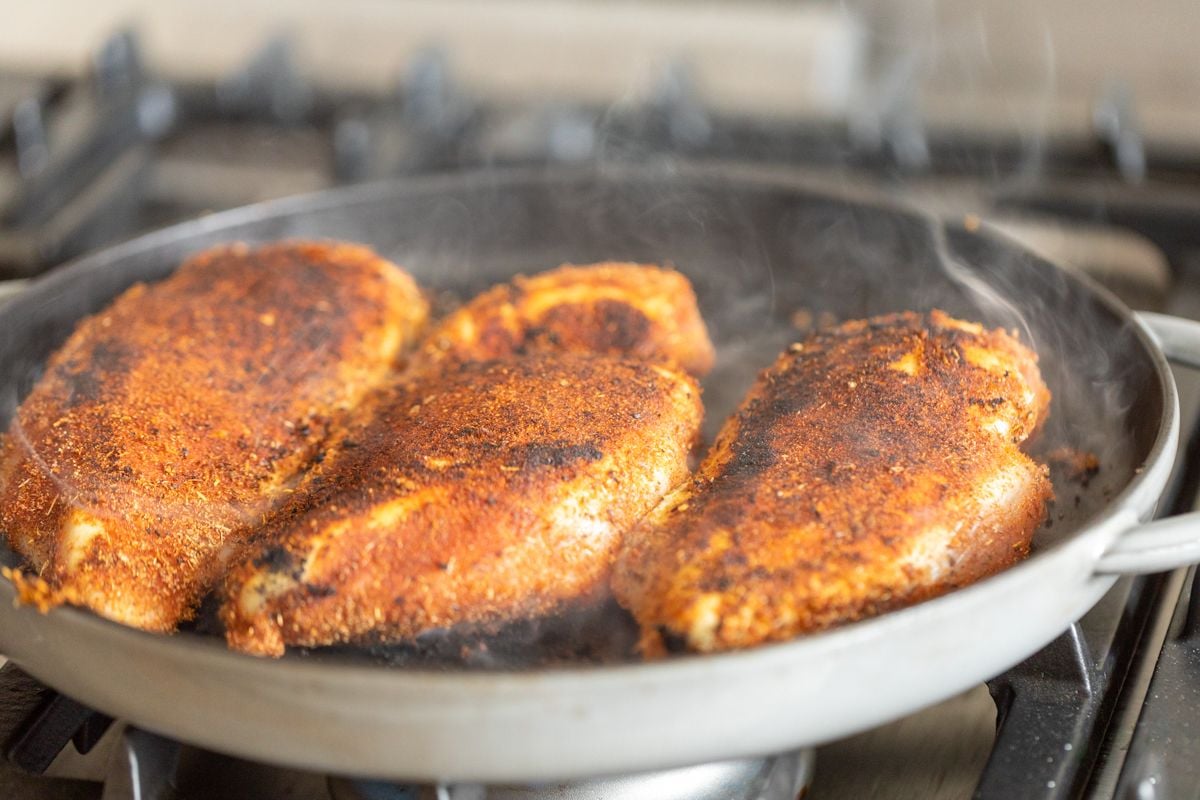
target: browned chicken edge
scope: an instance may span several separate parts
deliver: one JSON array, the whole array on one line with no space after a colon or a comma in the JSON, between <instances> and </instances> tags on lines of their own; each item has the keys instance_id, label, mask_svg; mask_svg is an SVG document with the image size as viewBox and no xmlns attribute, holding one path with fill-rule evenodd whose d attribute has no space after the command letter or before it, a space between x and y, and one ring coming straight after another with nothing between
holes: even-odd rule
<instances>
[{"instance_id":1,"label":"browned chicken edge","mask_svg":"<svg viewBox=\"0 0 1200 800\"><path fill-rule=\"evenodd\" d=\"M845 323L790 346L761 376L739 409L727 422L694 477L671 493L625 540L614 572L614 593L642 626L642 651L653 658L678 649L705 652L743 648L840 625L918 602L990 575L1025 557L1052 493L1047 470L1024 454L1018 446L1039 429L1048 412L1050 396L1037 370L1036 355L1011 335L934 312L904 313Z\"/></svg>"},{"instance_id":2,"label":"browned chicken edge","mask_svg":"<svg viewBox=\"0 0 1200 800\"><path fill-rule=\"evenodd\" d=\"M257 247L228 245L197 253L161 282L131 286L102 311L81 320L20 407L0 450L0 528L38 576L16 580L22 597L41 607L64 602L84 606L107 618L146 630L169 631L189 616L223 570L225 556L287 493L339 416L392 374L398 359L424 327L428 305L406 272L361 245L292 241Z\"/></svg>"},{"instance_id":3,"label":"browned chicken edge","mask_svg":"<svg viewBox=\"0 0 1200 800\"><path fill-rule=\"evenodd\" d=\"M621 536L687 475L688 457L702 417L699 387L687 374L647 362L576 353L536 354L500 361L459 363L394 388L371 419L352 434L352 445L330 454L314 479L260 534L259 544L229 573L221 612L232 648L263 655L281 655L286 647L409 640L428 630L537 616L604 587Z\"/></svg>"},{"instance_id":4,"label":"browned chicken edge","mask_svg":"<svg viewBox=\"0 0 1200 800\"><path fill-rule=\"evenodd\" d=\"M425 339L414 360L414 371L429 370L447 362L496 360L529 354L575 352L601 354L671 364L699 378L711 369L715 354L690 281L681 273L654 265L616 262L606 262L587 265L566 265L492 287L440 321Z\"/></svg>"}]
</instances>

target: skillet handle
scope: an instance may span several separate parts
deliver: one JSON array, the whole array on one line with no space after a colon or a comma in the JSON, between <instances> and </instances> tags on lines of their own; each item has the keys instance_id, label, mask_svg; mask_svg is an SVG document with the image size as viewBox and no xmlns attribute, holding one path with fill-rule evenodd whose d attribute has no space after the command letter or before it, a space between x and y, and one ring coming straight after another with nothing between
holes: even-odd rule
<instances>
[{"instance_id":1,"label":"skillet handle","mask_svg":"<svg viewBox=\"0 0 1200 800\"><path fill-rule=\"evenodd\" d=\"M1138 525L1121 535L1100 558L1094 570L1099 574L1142 574L1166 571L1200 562L1200 512L1193 512ZM1170 361L1187 367L1200 368L1200 323L1173 316L1148 312L1137 312L1136 317L1150 332Z\"/></svg>"},{"instance_id":2,"label":"skillet handle","mask_svg":"<svg viewBox=\"0 0 1200 800\"><path fill-rule=\"evenodd\" d=\"M1097 575L1126 575L1165 572L1200 562L1200 512L1193 512L1138 525L1122 534L1097 562L1094 570Z\"/></svg>"},{"instance_id":3,"label":"skillet handle","mask_svg":"<svg viewBox=\"0 0 1200 800\"><path fill-rule=\"evenodd\" d=\"M1151 334L1169 360L1180 365L1200 369L1200 322L1169 315L1151 312L1136 312L1134 315Z\"/></svg>"}]
</instances>

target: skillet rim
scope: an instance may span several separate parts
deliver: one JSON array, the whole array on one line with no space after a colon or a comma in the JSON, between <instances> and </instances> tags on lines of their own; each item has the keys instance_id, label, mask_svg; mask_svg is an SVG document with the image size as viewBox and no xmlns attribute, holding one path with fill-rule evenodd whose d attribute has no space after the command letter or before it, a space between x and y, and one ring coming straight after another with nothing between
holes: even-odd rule
<instances>
[{"instance_id":1,"label":"skillet rim","mask_svg":"<svg viewBox=\"0 0 1200 800\"><path fill-rule=\"evenodd\" d=\"M493 189L525 183L564 184L581 182L627 184L669 181L682 185L698 182L737 184L744 191L800 191L858 207L867 207L933 225L953 228L1009 251L1016 251L1053 270L1075 290L1093 298L1120 326L1127 326L1154 370L1162 411L1153 443L1129 480L1097 514L1067 536L1033 553L1029 558L1001 572L921 603L816 633L739 650L705 654L686 654L655 662L639 661L599 664L560 664L536 668L446 669L366 663L329 654L313 655L290 652L280 659L266 659L229 650L219 637L177 632L166 636L123 625L80 608L60 605L46 614L61 617L64 623L108 630L118 643L126 636L190 652L190 657L217 663L232 658L231 668L290 669L300 675L322 676L335 671L354 679L486 683L498 691L524 691L523 683L589 677L601 680L634 672L677 671L683 663L722 670L744 660L779 657L798 645L857 637L872 626L897 624L965 594L976 594L1008 575L1027 571L1034 562L1128 518L1132 498L1160 497L1170 471L1161 468L1162 461L1175 458L1179 426L1176 392L1166 355L1129 308L1110 291L1087 276L1042 257L987 224L986 217L975 230L968 227L967 218L932 213L913 202L868 185L850 185L831 176L799 171L783 175L754 164L724 161L699 161L650 166L633 164L611 165L487 168L371 182L279 198L197 217L131 238L71 260L30 281L23 292L0 303L0 318L31 293L48 293L67 288L75 276L103 269L130 256L229 228L380 201L397 196L437 192L474 183ZM0 580L0 603L15 599L15 589L8 580Z\"/></svg>"}]
</instances>

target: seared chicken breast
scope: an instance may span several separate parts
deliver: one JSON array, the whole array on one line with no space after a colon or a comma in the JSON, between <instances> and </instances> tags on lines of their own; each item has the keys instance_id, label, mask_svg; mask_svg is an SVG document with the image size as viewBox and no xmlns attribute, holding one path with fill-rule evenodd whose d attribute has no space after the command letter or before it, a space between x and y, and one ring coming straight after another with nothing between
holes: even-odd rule
<instances>
[{"instance_id":1,"label":"seared chicken breast","mask_svg":"<svg viewBox=\"0 0 1200 800\"><path fill-rule=\"evenodd\" d=\"M619 537L687 476L687 461L702 415L697 384L684 373L659 364L583 354L538 354L501 361L444 363L443 368L380 394L376 412L326 453L322 467L267 526L256 549L230 572L221 613L231 647L256 654L281 655L286 646L410 640L423 631L469 623L484 624L548 612L560 603L604 590Z\"/></svg>"},{"instance_id":2,"label":"seared chicken breast","mask_svg":"<svg viewBox=\"0 0 1200 800\"><path fill-rule=\"evenodd\" d=\"M1052 493L1046 469L1021 452L1018 445L1036 431L1048 412L1049 394L1038 373L1035 354L1002 330L988 330L935 311L926 315L905 313L846 323L790 347L760 378L735 415L728 420L694 477L677 488L626 538L614 570L613 591L641 624L643 652L656 656L668 650L719 651L760 644L842 624L932 597L1007 567L1026 555Z\"/></svg>"},{"instance_id":3,"label":"seared chicken breast","mask_svg":"<svg viewBox=\"0 0 1200 800\"><path fill-rule=\"evenodd\" d=\"M287 243L253 249L242 246L221 247L194 256L162 283L133 286L101 312L81 321L20 407L0 451L0 524L12 547L27 558L37 576L15 575L26 599L45 605L64 602L85 606L110 619L149 630L168 631L189 616L223 570L226 557L292 488L319 449L335 416L354 406L368 389L388 380L398 356L413 343L425 324L428 305L408 274L364 248L345 244Z\"/></svg>"},{"instance_id":4,"label":"seared chicken breast","mask_svg":"<svg viewBox=\"0 0 1200 800\"><path fill-rule=\"evenodd\" d=\"M604 263L584 266L569 265L493 287L443 319L426 339L413 368L427 369L447 361L488 360L540 352L583 352L623 356L671 364L700 377L712 367L714 353L689 280L680 273L655 266L625 263Z\"/></svg>"}]
</instances>

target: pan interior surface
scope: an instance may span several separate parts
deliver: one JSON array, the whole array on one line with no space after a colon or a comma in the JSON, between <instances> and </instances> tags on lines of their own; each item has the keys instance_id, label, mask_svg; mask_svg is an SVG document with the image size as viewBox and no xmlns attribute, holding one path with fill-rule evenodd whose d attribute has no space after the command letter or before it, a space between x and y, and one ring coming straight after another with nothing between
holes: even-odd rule
<instances>
[{"instance_id":1,"label":"pan interior surface","mask_svg":"<svg viewBox=\"0 0 1200 800\"><path fill-rule=\"evenodd\" d=\"M499 281L559 265L614 260L672 264L692 280L718 353L717 366L704 382L705 434L710 439L761 370L790 342L803 336L796 323L857 318L895 311L940 308L960 317L1012 329L1037 350L1044 377L1054 396L1051 418L1034 456L1065 446L1096 454L1101 470L1088 481L1055 474L1057 500L1035 542L1035 554L1073 536L1127 486L1156 444L1164 411L1161 376L1125 312L1090 284L964 222L940 222L884 204L864 203L777 181L759 180L712 168L652 174L629 171L487 174L364 187L235 211L161 232L85 260L34 285L19 302L0 309L0 410L6 428L17 405L39 376L45 359L68 335L77 319L102 307L130 284L164 277L192 252L227 241L264 242L289 238L331 238L362 242L411 271L423 286L465 298ZM336 652L316 656L338 660L358 657Z\"/></svg>"}]
</instances>

